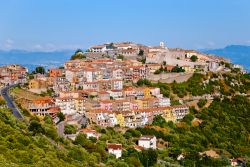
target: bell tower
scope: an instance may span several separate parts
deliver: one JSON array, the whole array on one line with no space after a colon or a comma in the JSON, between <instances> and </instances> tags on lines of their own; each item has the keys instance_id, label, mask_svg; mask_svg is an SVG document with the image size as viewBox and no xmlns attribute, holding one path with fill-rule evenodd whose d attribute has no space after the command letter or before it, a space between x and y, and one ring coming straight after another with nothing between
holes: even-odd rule
<instances>
[{"instance_id":1,"label":"bell tower","mask_svg":"<svg viewBox=\"0 0 250 167\"><path fill-rule=\"evenodd\" d=\"M165 46L164 42L160 42L160 46L161 48L165 48Z\"/></svg>"}]
</instances>

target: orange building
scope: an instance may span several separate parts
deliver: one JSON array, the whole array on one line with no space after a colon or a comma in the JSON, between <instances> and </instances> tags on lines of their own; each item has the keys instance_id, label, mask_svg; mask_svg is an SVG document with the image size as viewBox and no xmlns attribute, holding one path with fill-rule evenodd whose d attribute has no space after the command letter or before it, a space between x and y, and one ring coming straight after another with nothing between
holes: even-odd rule
<instances>
[{"instance_id":1,"label":"orange building","mask_svg":"<svg viewBox=\"0 0 250 167\"><path fill-rule=\"evenodd\" d=\"M58 112L60 112L60 108L55 106L54 99L50 97L42 97L31 101L30 105L29 103L29 108L30 112L32 112L34 114L41 116L49 115L53 118L55 118Z\"/></svg>"},{"instance_id":2,"label":"orange building","mask_svg":"<svg viewBox=\"0 0 250 167\"><path fill-rule=\"evenodd\" d=\"M49 72L49 76L52 77L61 77L62 75L62 69L56 68L52 69L50 69Z\"/></svg>"}]
</instances>

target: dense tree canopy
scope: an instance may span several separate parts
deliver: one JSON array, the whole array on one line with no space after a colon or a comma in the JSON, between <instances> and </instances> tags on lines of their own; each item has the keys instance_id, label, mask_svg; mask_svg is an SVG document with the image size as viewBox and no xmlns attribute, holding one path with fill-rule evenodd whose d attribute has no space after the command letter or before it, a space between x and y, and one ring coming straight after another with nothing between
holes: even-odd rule
<instances>
[{"instance_id":1,"label":"dense tree canopy","mask_svg":"<svg viewBox=\"0 0 250 167\"><path fill-rule=\"evenodd\" d=\"M37 66L39 67L36 67L34 72L33 73L45 74L45 68L41 66Z\"/></svg>"},{"instance_id":2,"label":"dense tree canopy","mask_svg":"<svg viewBox=\"0 0 250 167\"><path fill-rule=\"evenodd\" d=\"M191 59L192 62L195 62L199 59L198 58L196 55L192 55L190 59Z\"/></svg>"}]
</instances>

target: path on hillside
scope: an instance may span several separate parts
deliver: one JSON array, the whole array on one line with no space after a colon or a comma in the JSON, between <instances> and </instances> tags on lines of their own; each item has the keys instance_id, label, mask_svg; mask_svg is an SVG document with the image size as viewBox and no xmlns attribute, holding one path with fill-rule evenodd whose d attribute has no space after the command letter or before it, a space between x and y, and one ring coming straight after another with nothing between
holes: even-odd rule
<instances>
[{"instance_id":1,"label":"path on hillside","mask_svg":"<svg viewBox=\"0 0 250 167\"><path fill-rule=\"evenodd\" d=\"M13 100L10 96L9 93L9 89L13 86L9 86L5 87L1 90L1 94L4 99L5 100L7 105L9 109L11 109L14 116L20 120L23 120L24 118L19 110L15 104Z\"/></svg>"}]
</instances>

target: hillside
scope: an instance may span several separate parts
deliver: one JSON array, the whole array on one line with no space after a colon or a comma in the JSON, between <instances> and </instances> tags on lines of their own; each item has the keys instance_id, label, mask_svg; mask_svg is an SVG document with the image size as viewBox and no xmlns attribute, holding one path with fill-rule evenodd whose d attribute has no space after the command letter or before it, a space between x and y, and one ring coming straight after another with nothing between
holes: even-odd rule
<instances>
[{"instance_id":1,"label":"hillside","mask_svg":"<svg viewBox=\"0 0 250 167\"><path fill-rule=\"evenodd\" d=\"M42 124L34 118L33 119L28 126L24 123L17 120L11 115L9 111L5 109L1 109L0 114L0 155L0 166L8 167L9 166L15 167L16 166L38 166L36 167L45 166L73 166L81 166L92 163L93 165L95 162L87 159L92 157L86 150L80 147L73 146L69 141L63 139L58 137L57 133L54 127L51 123L51 120L46 118Z\"/></svg>"},{"instance_id":2,"label":"hillside","mask_svg":"<svg viewBox=\"0 0 250 167\"><path fill-rule=\"evenodd\" d=\"M155 164L157 158L162 163L171 166L177 166L184 163L186 167L195 165L200 166L224 166L229 164L229 158L238 157L243 157L249 163L250 152L249 148L250 134L250 101L246 97L236 96L231 99L225 98L224 100L216 99L210 106L199 111L191 107L191 113L184 118L181 122L174 124L171 122L167 122L159 116L155 118L152 127L132 129L128 130L123 134L116 129L110 128L103 129L97 128L98 132L102 134L100 141L86 139L83 135L79 135L74 142L64 139L58 137L49 117L45 117L41 122L37 118L33 117L28 125L15 119L8 110L1 109L0 116L0 166L44 166L49 167L72 166L114 166L118 167L122 166L127 167L140 166L149 164L150 166ZM133 144L141 134L148 135L156 135L162 149L155 152L151 150L147 151L138 152L132 148ZM112 156L108 156L105 147L105 141L122 143L124 148L122 160L117 160ZM206 156L201 156L200 153L208 150L212 150L216 152L218 158L213 158ZM186 158L178 162L176 159L181 153ZM193 118L200 120L198 123L194 123Z\"/></svg>"},{"instance_id":3,"label":"hillside","mask_svg":"<svg viewBox=\"0 0 250 167\"><path fill-rule=\"evenodd\" d=\"M199 166L226 166L229 162L228 158L239 157L244 157L249 163L250 149L249 151L250 145L250 123L250 101L246 97L236 96L231 99L225 98L224 100L216 99L213 102L210 106L199 111L191 107L191 113L184 118L180 123L174 124L165 122L161 117L156 117L153 123L153 125L169 129L170 133L155 132L153 129L138 129L144 134L157 134L158 138L161 137L168 142L166 145L168 152L163 157L169 161L173 160L179 156L177 155L183 154L186 158L182 160L181 164L185 164L185 166L194 166L195 164ZM201 156L200 153L213 149L217 155L215 159L208 156ZM199 120L195 123L194 119Z\"/></svg>"},{"instance_id":4,"label":"hillside","mask_svg":"<svg viewBox=\"0 0 250 167\"><path fill-rule=\"evenodd\" d=\"M250 46L238 45L229 45L231 46L227 46L224 48L220 49L202 50L201 51L208 54L213 54L225 57L231 59L234 64L240 64L244 66L249 72L250 68Z\"/></svg>"},{"instance_id":5,"label":"hillside","mask_svg":"<svg viewBox=\"0 0 250 167\"><path fill-rule=\"evenodd\" d=\"M97 126L93 126L101 135L100 140L92 139L87 139L85 135L78 135L75 141L59 137L50 117L39 118L26 113L26 119L25 123L18 120L6 109L0 109L0 166L44 166L48 167L73 166L103 166L128 167L152 166L159 162L167 166L176 166L185 164L185 166L224 166L229 164L229 159L233 158L242 157L249 163L250 151L248 148L250 147L250 101L248 97L234 95L238 91L243 93L250 91L249 82L250 76L247 74L243 75L230 73L219 76L215 76L209 75L211 80L208 85L200 86L208 77L200 74L195 74L189 81L180 84L176 83L169 85L161 83L156 84L163 90L165 95L169 95L169 92L173 93L180 97L190 94L195 96L210 93L213 89L214 85L219 85L221 94L223 98L215 98L211 104L206 106L206 101L201 101L198 109L191 107L190 112L183 120L175 124L172 122L167 122L160 116L155 117L153 124L145 128L129 129L121 129L118 127L109 127L105 128ZM146 150L139 152L133 148L141 134L146 135L156 135L158 142L159 150ZM106 148L107 142L122 144L123 148L122 160L108 154ZM200 154L210 150L215 151L217 158L213 158ZM241 82L245 84L240 86L230 86L231 83L237 83ZM178 162L177 158L181 153L185 158ZM223 84L216 80L217 77L224 80Z\"/></svg>"}]
</instances>

